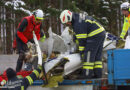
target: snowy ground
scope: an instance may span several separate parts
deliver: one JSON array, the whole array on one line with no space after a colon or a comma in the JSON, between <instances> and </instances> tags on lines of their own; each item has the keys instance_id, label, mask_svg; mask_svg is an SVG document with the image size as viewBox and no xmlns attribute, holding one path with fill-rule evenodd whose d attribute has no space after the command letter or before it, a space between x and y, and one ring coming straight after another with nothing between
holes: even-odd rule
<instances>
[{"instance_id":1,"label":"snowy ground","mask_svg":"<svg viewBox=\"0 0 130 90\"><path fill-rule=\"evenodd\" d=\"M13 68L14 69L15 69L18 56L19 55L0 55L0 71L1 73L9 67Z\"/></svg>"}]
</instances>

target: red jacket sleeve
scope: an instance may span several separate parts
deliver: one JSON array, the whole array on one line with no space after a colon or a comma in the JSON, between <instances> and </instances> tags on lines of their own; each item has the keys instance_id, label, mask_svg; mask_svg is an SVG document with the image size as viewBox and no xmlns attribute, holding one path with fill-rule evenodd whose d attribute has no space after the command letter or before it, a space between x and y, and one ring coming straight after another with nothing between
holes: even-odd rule
<instances>
[{"instance_id":1,"label":"red jacket sleeve","mask_svg":"<svg viewBox=\"0 0 130 90\"><path fill-rule=\"evenodd\" d=\"M36 34L37 40L41 39L40 38L40 34Z\"/></svg>"},{"instance_id":2,"label":"red jacket sleeve","mask_svg":"<svg viewBox=\"0 0 130 90\"><path fill-rule=\"evenodd\" d=\"M18 31L17 30L17 34L20 39L26 44L28 41L28 39L24 36L22 32Z\"/></svg>"},{"instance_id":3,"label":"red jacket sleeve","mask_svg":"<svg viewBox=\"0 0 130 90\"><path fill-rule=\"evenodd\" d=\"M4 80L2 79L4 78L0 77L0 82Z\"/></svg>"}]
</instances>

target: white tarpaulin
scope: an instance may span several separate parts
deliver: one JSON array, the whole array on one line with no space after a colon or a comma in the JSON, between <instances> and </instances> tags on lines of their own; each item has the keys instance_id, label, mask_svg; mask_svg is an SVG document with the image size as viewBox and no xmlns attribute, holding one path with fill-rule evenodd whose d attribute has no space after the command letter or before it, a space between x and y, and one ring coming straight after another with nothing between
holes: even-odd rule
<instances>
[{"instance_id":1,"label":"white tarpaulin","mask_svg":"<svg viewBox=\"0 0 130 90\"><path fill-rule=\"evenodd\" d=\"M125 45L124 49L130 49L130 36L127 36L126 39Z\"/></svg>"},{"instance_id":2,"label":"white tarpaulin","mask_svg":"<svg viewBox=\"0 0 130 90\"><path fill-rule=\"evenodd\" d=\"M40 47L43 52L45 51L49 53L47 54L51 54L53 50L54 51L61 52L66 52L67 51L67 47L64 42L64 41L61 36L58 35L52 32L51 28L50 27L48 31L49 35L49 38L46 38L44 42L40 42L39 40Z\"/></svg>"}]
</instances>

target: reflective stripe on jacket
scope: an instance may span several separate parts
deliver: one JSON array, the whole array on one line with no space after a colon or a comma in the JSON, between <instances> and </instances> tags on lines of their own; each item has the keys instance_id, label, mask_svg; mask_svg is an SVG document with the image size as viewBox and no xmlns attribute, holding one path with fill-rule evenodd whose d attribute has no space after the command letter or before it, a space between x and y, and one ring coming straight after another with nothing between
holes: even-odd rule
<instances>
[{"instance_id":1,"label":"reflective stripe on jacket","mask_svg":"<svg viewBox=\"0 0 130 90\"><path fill-rule=\"evenodd\" d=\"M30 75L25 77L26 78L20 79L19 79L16 77L13 78L8 81L7 82L5 86L6 87L8 88L4 88L1 90L27 90L27 87L33 84L33 82L39 78L39 74L41 73L41 68L37 68L39 69L33 70L33 71Z\"/></svg>"},{"instance_id":2,"label":"reflective stripe on jacket","mask_svg":"<svg viewBox=\"0 0 130 90\"><path fill-rule=\"evenodd\" d=\"M72 26L75 33L76 35L77 40L78 38L79 44L79 51L82 51L80 52L84 51L84 50L86 43L86 38L88 38L98 34L104 31L104 27L103 29L102 25L99 24L96 20L89 16L86 16L81 14L77 14L73 13L72 20Z\"/></svg>"}]
</instances>

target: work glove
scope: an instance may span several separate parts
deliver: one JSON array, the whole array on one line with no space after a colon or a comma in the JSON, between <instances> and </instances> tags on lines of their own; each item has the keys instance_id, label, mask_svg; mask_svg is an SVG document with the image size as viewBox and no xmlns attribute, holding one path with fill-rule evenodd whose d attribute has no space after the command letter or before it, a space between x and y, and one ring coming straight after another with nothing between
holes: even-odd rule
<instances>
[{"instance_id":1,"label":"work glove","mask_svg":"<svg viewBox=\"0 0 130 90\"><path fill-rule=\"evenodd\" d=\"M40 39L41 42L44 42L46 38L45 34L44 37L43 35Z\"/></svg>"},{"instance_id":2,"label":"work glove","mask_svg":"<svg viewBox=\"0 0 130 90\"><path fill-rule=\"evenodd\" d=\"M42 65L38 65L38 69L43 70L43 69Z\"/></svg>"},{"instance_id":3,"label":"work glove","mask_svg":"<svg viewBox=\"0 0 130 90\"><path fill-rule=\"evenodd\" d=\"M30 41L28 42L27 43L28 48L32 48L30 47L34 44L30 42Z\"/></svg>"},{"instance_id":4,"label":"work glove","mask_svg":"<svg viewBox=\"0 0 130 90\"><path fill-rule=\"evenodd\" d=\"M6 80L2 80L1 82L1 86L4 86L6 84Z\"/></svg>"},{"instance_id":5,"label":"work glove","mask_svg":"<svg viewBox=\"0 0 130 90\"><path fill-rule=\"evenodd\" d=\"M125 44L125 40L121 38L119 38L119 40L117 42L116 47L119 48L123 48Z\"/></svg>"}]
</instances>

